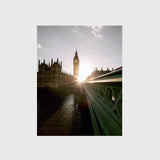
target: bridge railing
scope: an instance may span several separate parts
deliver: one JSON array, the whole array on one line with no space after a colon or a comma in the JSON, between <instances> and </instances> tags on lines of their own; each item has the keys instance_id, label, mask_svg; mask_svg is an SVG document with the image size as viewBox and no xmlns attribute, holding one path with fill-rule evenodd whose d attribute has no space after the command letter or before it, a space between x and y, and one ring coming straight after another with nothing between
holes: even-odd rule
<instances>
[{"instance_id":1,"label":"bridge railing","mask_svg":"<svg viewBox=\"0 0 160 160\"><path fill-rule=\"evenodd\" d=\"M87 81L84 83L84 87L88 101L89 105L89 108L91 116L93 127L95 135L122 135L122 68L119 69L111 72L91 79Z\"/></svg>"}]
</instances>

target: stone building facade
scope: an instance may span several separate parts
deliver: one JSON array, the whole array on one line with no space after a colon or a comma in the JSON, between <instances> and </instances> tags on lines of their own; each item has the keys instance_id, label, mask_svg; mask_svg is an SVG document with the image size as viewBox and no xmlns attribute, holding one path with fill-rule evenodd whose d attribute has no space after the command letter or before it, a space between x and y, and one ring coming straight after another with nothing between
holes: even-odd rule
<instances>
[{"instance_id":1,"label":"stone building facade","mask_svg":"<svg viewBox=\"0 0 160 160\"><path fill-rule=\"evenodd\" d=\"M75 77L73 77L73 76L66 73L62 72L62 62L59 63L59 62L58 58L56 62L55 61L54 63L52 58L51 63L51 65L49 61L49 64L44 63L46 62L45 61L44 59L42 63L41 64L39 59L38 64L37 81L37 86L40 87L63 87L64 85L66 86L73 85L73 84L75 81Z\"/></svg>"}]
</instances>

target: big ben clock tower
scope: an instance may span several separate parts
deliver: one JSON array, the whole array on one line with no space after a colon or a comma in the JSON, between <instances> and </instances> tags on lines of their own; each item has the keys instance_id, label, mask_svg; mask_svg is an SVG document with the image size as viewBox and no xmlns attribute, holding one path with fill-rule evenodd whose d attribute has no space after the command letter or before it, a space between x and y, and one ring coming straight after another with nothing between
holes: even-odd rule
<instances>
[{"instance_id":1,"label":"big ben clock tower","mask_svg":"<svg viewBox=\"0 0 160 160\"><path fill-rule=\"evenodd\" d=\"M79 74L79 60L77 51L76 49L75 55L73 59L73 75L78 78Z\"/></svg>"}]
</instances>

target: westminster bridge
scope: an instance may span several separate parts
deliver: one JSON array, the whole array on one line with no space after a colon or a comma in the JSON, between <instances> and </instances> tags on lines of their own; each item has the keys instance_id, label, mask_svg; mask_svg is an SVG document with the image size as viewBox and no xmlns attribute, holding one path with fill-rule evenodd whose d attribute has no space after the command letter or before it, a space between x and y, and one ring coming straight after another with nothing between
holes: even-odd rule
<instances>
[{"instance_id":1,"label":"westminster bridge","mask_svg":"<svg viewBox=\"0 0 160 160\"><path fill-rule=\"evenodd\" d=\"M122 135L122 68L117 69L111 72L88 80L83 83L77 87L73 87L67 88L63 87L63 91L57 90L56 94L49 90L42 88L43 92L38 93L38 135Z\"/></svg>"}]
</instances>

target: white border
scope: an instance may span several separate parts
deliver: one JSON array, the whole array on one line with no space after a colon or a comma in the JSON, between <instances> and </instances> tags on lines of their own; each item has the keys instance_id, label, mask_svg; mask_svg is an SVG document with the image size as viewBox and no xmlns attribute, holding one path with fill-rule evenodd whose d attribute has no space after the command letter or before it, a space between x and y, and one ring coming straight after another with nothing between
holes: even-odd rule
<instances>
[{"instance_id":1,"label":"white border","mask_svg":"<svg viewBox=\"0 0 160 160\"><path fill-rule=\"evenodd\" d=\"M158 149L159 135L160 131L159 126L160 118L159 113L159 92L160 88L159 84L160 80L159 73L159 52L160 54L159 43L160 27L158 22L159 8L158 1L100 1L61 1L16 1L3 1L1 7L1 28L0 33L2 58L0 63L1 67L1 96L1 111L0 115L1 121L1 159L15 159L19 160L24 159L75 159L79 160L86 159L108 159L112 160L123 159L159 159ZM80 25L123 25L123 111L123 136L116 137L112 136L98 137L36 137L36 68L37 59L36 50L36 29L37 25Z\"/></svg>"}]
</instances>

